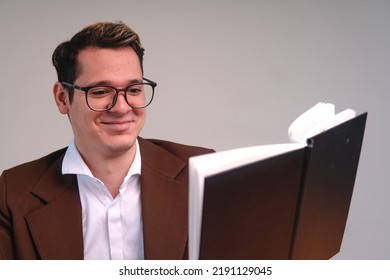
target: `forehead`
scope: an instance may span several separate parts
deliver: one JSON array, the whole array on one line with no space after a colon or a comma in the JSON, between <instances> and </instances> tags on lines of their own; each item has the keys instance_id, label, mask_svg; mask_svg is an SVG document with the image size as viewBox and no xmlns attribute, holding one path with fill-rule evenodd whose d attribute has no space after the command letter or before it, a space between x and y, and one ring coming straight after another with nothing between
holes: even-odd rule
<instances>
[{"instance_id":1,"label":"forehead","mask_svg":"<svg viewBox=\"0 0 390 280\"><path fill-rule=\"evenodd\" d=\"M76 80L88 80L89 83L92 80L112 80L131 79L142 78L142 72L139 58L134 50L130 47L124 47L112 49L113 48L105 48L89 47L80 51L77 56L77 63Z\"/></svg>"}]
</instances>

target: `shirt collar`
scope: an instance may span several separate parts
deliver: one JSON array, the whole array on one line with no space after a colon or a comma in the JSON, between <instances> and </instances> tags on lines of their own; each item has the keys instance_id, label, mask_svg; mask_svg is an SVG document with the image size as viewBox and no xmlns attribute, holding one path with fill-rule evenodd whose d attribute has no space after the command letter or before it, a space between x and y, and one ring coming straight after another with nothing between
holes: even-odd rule
<instances>
[{"instance_id":1,"label":"shirt collar","mask_svg":"<svg viewBox=\"0 0 390 280\"><path fill-rule=\"evenodd\" d=\"M70 144L65 154L62 164L62 174L68 174L85 175L94 178L92 173L82 158L77 148L73 139ZM141 174L141 156L139 146L137 138L135 143L136 147L136 153L132 164L124 180L125 181L132 175Z\"/></svg>"}]
</instances>

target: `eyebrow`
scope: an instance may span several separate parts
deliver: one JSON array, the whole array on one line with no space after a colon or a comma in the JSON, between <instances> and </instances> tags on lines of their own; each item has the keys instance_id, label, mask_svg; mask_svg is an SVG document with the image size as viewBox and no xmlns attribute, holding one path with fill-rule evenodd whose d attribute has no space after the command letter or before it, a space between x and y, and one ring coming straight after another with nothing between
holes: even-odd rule
<instances>
[{"instance_id":1,"label":"eyebrow","mask_svg":"<svg viewBox=\"0 0 390 280\"><path fill-rule=\"evenodd\" d=\"M113 86L112 82L108 80L101 80L103 81L94 82L90 84L89 84L85 87L100 86ZM143 81L142 77L141 79L133 79L129 80L127 84L130 85L137 83L142 83Z\"/></svg>"}]
</instances>

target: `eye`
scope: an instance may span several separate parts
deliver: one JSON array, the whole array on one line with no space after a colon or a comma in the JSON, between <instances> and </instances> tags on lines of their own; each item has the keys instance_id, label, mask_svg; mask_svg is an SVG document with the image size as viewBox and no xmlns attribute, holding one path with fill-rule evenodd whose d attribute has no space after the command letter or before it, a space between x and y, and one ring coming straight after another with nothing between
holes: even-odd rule
<instances>
[{"instance_id":1,"label":"eye","mask_svg":"<svg viewBox=\"0 0 390 280\"><path fill-rule=\"evenodd\" d=\"M95 88L91 88L88 92L88 95L99 98L104 97L111 94L114 90L110 88L106 87L93 87Z\"/></svg>"},{"instance_id":2,"label":"eye","mask_svg":"<svg viewBox=\"0 0 390 280\"><path fill-rule=\"evenodd\" d=\"M135 96L139 95L143 93L143 85L135 85L133 86L129 86L131 87L127 88L127 94L129 94L133 96Z\"/></svg>"}]
</instances>

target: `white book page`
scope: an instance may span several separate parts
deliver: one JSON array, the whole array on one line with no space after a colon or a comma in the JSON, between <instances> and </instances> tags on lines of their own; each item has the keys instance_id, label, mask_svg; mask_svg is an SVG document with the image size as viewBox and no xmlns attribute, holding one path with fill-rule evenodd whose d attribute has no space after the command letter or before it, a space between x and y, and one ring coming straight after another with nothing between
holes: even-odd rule
<instances>
[{"instance_id":1,"label":"white book page","mask_svg":"<svg viewBox=\"0 0 390 280\"><path fill-rule=\"evenodd\" d=\"M299 142L301 143L306 142L307 139L316 135L346 121L355 117L356 113L355 110L347 109L335 115L335 105L328 103L318 103L307 111L298 117L289 127L288 132L289 142Z\"/></svg>"},{"instance_id":2,"label":"white book page","mask_svg":"<svg viewBox=\"0 0 390 280\"><path fill-rule=\"evenodd\" d=\"M300 149L306 146L306 144L300 143L290 143L288 144L281 144L257 146L236 149L210 154L190 158L189 163L189 243L189 259L194 260L199 259L199 251L203 203L204 183L206 177L244 165L281 154Z\"/></svg>"}]
</instances>

